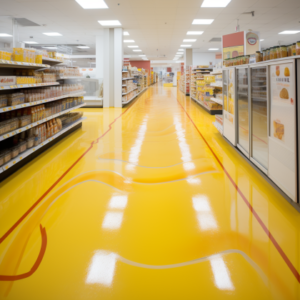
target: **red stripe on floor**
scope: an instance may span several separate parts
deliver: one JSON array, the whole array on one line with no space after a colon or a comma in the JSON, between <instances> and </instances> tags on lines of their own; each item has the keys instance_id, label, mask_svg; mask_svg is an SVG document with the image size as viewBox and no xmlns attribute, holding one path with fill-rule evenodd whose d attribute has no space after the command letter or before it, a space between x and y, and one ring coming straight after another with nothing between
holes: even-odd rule
<instances>
[{"instance_id":1,"label":"red stripe on floor","mask_svg":"<svg viewBox=\"0 0 300 300\"><path fill-rule=\"evenodd\" d=\"M193 124L196 129L205 143L208 147L216 159L235 188L256 219L275 247L297 280L300 284L300 275L295 267L289 259L278 243L274 237L268 229L252 206L246 198L242 192L232 178L209 144L199 130L194 122L190 116L179 101L177 98L177 101L188 117Z\"/></svg>"}]
</instances>

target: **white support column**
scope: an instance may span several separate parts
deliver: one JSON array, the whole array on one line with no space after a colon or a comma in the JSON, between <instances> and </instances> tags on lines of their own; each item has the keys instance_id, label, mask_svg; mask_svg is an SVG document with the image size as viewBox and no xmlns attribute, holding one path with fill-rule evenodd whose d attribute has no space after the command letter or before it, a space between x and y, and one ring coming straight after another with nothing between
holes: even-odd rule
<instances>
[{"instance_id":1,"label":"white support column","mask_svg":"<svg viewBox=\"0 0 300 300\"><path fill-rule=\"evenodd\" d=\"M114 106L113 102L114 96L114 66L113 68L114 62L114 54L113 50L114 46L114 40L113 36L114 34L113 29L109 28L105 29L104 30L104 65L103 72L104 70L103 79L103 90L104 88L103 95L103 107L112 107Z\"/></svg>"},{"instance_id":2,"label":"white support column","mask_svg":"<svg viewBox=\"0 0 300 300\"><path fill-rule=\"evenodd\" d=\"M123 28L110 28L108 29L104 29L104 64L103 72L104 92L103 107L122 107L122 76L123 54Z\"/></svg>"},{"instance_id":3,"label":"white support column","mask_svg":"<svg viewBox=\"0 0 300 300\"><path fill-rule=\"evenodd\" d=\"M97 33L96 40L96 77L99 78L103 79L103 74L104 74L103 70L104 66L104 33L102 29L101 32L100 30L98 35Z\"/></svg>"},{"instance_id":4,"label":"white support column","mask_svg":"<svg viewBox=\"0 0 300 300\"><path fill-rule=\"evenodd\" d=\"M184 59L185 67L190 66L193 64L193 54L192 49L184 49Z\"/></svg>"},{"instance_id":5,"label":"white support column","mask_svg":"<svg viewBox=\"0 0 300 300\"><path fill-rule=\"evenodd\" d=\"M122 77L123 55L123 29L121 28L115 28L114 31L114 86L115 84L114 91L114 107L122 107Z\"/></svg>"}]
</instances>

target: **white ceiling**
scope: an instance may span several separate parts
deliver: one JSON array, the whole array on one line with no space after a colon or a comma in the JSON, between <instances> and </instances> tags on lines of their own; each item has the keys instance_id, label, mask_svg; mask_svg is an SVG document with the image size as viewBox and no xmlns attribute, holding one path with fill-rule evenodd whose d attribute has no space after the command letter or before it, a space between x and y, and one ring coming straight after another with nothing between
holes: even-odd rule
<instances>
[{"instance_id":1,"label":"white ceiling","mask_svg":"<svg viewBox=\"0 0 300 300\"><path fill-rule=\"evenodd\" d=\"M124 29L131 34L125 38L135 39L136 44L144 51L135 54L146 54L149 59L173 59L184 38L197 38L197 42L191 44L199 52L208 52L208 48L212 47L221 48L221 43L208 43L211 38L234 32L236 24L236 19L239 19L241 31L250 29L261 32L261 38L266 39L262 43L262 48L278 44L279 40L282 44L300 41L300 34L292 35L277 35L282 30L300 30L300 0L232 0L226 8L201 8L202 0L106 0L109 9L99 10L85 10L73 0L0 0L0 11L1 17L6 15L22 18L26 18L45 27L20 27L19 32L19 39L28 41L30 36L39 43L56 44L83 44L92 47L87 50L83 50L82 54L95 54L95 37L98 31L103 28L97 21L102 20L120 20ZM11 33L10 20L2 17L0 20L0 32ZM200 18L215 19L211 25L191 25L194 18ZM204 31L203 35L194 37L185 35L190 30ZM44 32L60 32L63 37L49 37L42 34ZM124 44L125 54L129 55L135 52ZM0 42L11 42L10 38L0 37ZM255 11L255 16L242 14L250 11Z\"/></svg>"}]
</instances>

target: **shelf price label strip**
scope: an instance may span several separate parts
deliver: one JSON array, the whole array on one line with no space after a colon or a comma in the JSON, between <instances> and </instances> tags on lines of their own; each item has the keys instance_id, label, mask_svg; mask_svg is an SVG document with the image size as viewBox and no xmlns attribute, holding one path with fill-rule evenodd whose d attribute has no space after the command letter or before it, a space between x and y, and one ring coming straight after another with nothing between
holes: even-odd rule
<instances>
[{"instance_id":1,"label":"shelf price label strip","mask_svg":"<svg viewBox=\"0 0 300 300\"><path fill-rule=\"evenodd\" d=\"M65 95L53 98L51 98L40 100L33 102L20 104L15 106L11 106L0 108L0 113L1 113L13 110L20 109L26 107L28 107L44 103L51 102L57 100L66 98L70 97L74 97L78 96L83 95L85 94L84 90L83 92L74 93L74 94Z\"/></svg>"},{"instance_id":2,"label":"shelf price label strip","mask_svg":"<svg viewBox=\"0 0 300 300\"><path fill-rule=\"evenodd\" d=\"M68 109L58 113L50 116L41 120L27 125L23 127L17 129L13 131L7 133L1 136L0 137L0 141L2 141L19 133L27 130L41 124L46 122L57 117L66 113L72 110L77 109L85 105L85 103L83 103L79 105Z\"/></svg>"},{"instance_id":3,"label":"shelf price label strip","mask_svg":"<svg viewBox=\"0 0 300 300\"><path fill-rule=\"evenodd\" d=\"M1 167L0 168L0 173L4 172L5 171L28 156L42 147L55 139L75 126L80 123L84 120L88 118L84 117L82 118L81 118L70 125L63 129L59 132L53 136L49 138L42 143L27 150L22 153L6 164Z\"/></svg>"},{"instance_id":4,"label":"shelf price label strip","mask_svg":"<svg viewBox=\"0 0 300 300\"><path fill-rule=\"evenodd\" d=\"M7 86L0 86L0 90L6 90L17 89L24 88L39 87L50 86L59 85L59 83L57 82L52 82L50 83L44 83L28 84L23 84Z\"/></svg>"}]
</instances>

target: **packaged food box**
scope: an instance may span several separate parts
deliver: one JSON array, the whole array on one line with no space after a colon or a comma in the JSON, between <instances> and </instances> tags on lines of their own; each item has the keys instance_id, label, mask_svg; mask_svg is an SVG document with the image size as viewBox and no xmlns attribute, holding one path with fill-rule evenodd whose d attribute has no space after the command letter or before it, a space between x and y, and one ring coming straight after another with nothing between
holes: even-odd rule
<instances>
[{"instance_id":1,"label":"packaged food box","mask_svg":"<svg viewBox=\"0 0 300 300\"><path fill-rule=\"evenodd\" d=\"M26 115L19 118L19 127L23 127L31 123L31 115Z\"/></svg>"},{"instance_id":2,"label":"packaged food box","mask_svg":"<svg viewBox=\"0 0 300 300\"><path fill-rule=\"evenodd\" d=\"M9 94L8 97L8 106L12 106L24 103L25 101L25 97L23 93L15 93L13 94Z\"/></svg>"},{"instance_id":3,"label":"packaged food box","mask_svg":"<svg viewBox=\"0 0 300 300\"><path fill-rule=\"evenodd\" d=\"M34 137L32 136L33 137L29 137L26 141L27 145L27 149L32 148L34 145Z\"/></svg>"},{"instance_id":4,"label":"packaged food box","mask_svg":"<svg viewBox=\"0 0 300 300\"><path fill-rule=\"evenodd\" d=\"M15 146L11 148L11 157L12 159L19 155L19 146Z\"/></svg>"},{"instance_id":5,"label":"packaged food box","mask_svg":"<svg viewBox=\"0 0 300 300\"><path fill-rule=\"evenodd\" d=\"M3 152L4 160L4 164L10 161L12 157L11 156L11 150L6 150Z\"/></svg>"},{"instance_id":6,"label":"packaged food box","mask_svg":"<svg viewBox=\"0 0 300 300\"><path fill-rule=\"evenodd\" d=\"M21 153L27 150L27 142L25 141L21 142L20 142L18 146L19 146L19 153Z\"/></svg>"},{"instance_id":7,"label":"packaged food box","mask_svg":"<svg viewBox=\"0 0 300 300\"><path fill-rule=\"evenodd\" d=\"M16 77L14 76L0 76L0 86L2 86L15 85L16 83Z\"/></svg>"},{"instance_id":8,"label":"packaged food box","mask_svg":"<svg viewBox=\"0 0 300 300\"><path fill-rule=\"evenodd\" d=\"M2 107L6 107L7 105L7 97L8 99L7 95L0 95L0 109Z\"/></svg>"},{"instance_id":9,"label":"packaged food box","mask_svg":"<svg viewBox=\"0 0 300 300\"><path fill-rule=\"evenodd\" d=\"M4 154L2 151L0 154L0 168L4 163Z\"/></svg>"}]
</instances>

